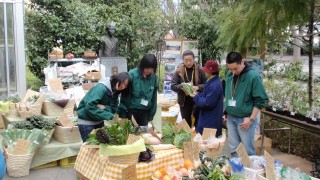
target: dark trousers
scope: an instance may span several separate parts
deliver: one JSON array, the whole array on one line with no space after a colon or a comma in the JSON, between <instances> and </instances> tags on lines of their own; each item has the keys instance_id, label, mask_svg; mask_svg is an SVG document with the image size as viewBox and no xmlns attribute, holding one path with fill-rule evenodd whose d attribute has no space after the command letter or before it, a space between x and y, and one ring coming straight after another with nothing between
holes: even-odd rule
<instances>
[{"instance_id":1,"label":"dark trousers","mask_svg":"<svg viewBox=\"0 0 320 180\"><path fill-rule=\"evenodd\" d=\"M147 126L148 124L149 118L149 114L150 112L146 110L129 110L129 119L131 119L132 114L139 126Z\"/></svg>"},{"instance_id":2,"label":"dark trousers","mask_svg":"<svg viewBox=\"0 0 320 180\"><path fill-rule=\"evenodd\" d=\"M193 98L189 96L186 96L184 105L182 108L180 105L180 112L183 120L184 119L185 119L190 127L192 127L192 121L191 116L193 115L195 119L194 126L196 126L198 121L199 115L199 110L194 104Z\"/></svg>"},{"instance_id":3,"label":"dark trousers","mask_svg":"<svg viewBox=\"0 0 320 180\"><path fill-rule=\"evenodd\" d=\"M78 124L78 126L80 133L81 137L84 143L89 137L89 133L90 134L92 130L99 128L102 128L104 126L104 122L102 120L102 122L96 125L86 125Z\"/></svg>"}]
</instances>

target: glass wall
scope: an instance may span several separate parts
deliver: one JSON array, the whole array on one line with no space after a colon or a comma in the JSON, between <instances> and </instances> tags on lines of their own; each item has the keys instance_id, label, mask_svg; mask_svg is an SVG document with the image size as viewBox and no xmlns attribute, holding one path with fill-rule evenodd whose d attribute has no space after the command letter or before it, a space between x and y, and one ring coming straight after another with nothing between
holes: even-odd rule
<instances>
[{"instance_id":1,"label":"glass wall","mask_svg":"<svg viewBox=\"0 0 320 180\"><path fill-rule=\"evenodd\" d=\"M10 0L0 0L0 100L12 93L18 93L21 95L25 94L26 88L25 57L24 40L24 28L23 17L24 13L23 2L22 0L18 1Z\"/></svg>"}]
</instances>

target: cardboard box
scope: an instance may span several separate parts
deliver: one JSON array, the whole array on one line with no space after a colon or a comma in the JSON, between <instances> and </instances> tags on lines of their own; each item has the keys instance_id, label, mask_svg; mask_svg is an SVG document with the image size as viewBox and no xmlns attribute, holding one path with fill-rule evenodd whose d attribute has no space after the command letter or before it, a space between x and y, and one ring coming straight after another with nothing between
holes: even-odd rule
<instances>
[{"instance_id":1,"label":"cardboard box","mask_svg":"<svg viewBox=\"0 0 320 180\"><path fill-rule=\"evenodd\" d=\"M263 155L263 149L261 149L261 135L255 135L255 137L254 146L256 150L256 154L259 155ZM272 140L269 138L265 136L264 138L264 142L263 147L266 151L267 149L267 152L271 154L272 148Z\"/></svg>"},{"instance_id":2,"label":"cardboard box","mask_svg":"<svg viewBox=\"0 0 320 180\"><path fill-rule=\"evenodd\" d=\"M85 79L88 80L97 80L101 79L101 73L99 72L89 72L85 75Z\"/></svg>"}]
</instances>

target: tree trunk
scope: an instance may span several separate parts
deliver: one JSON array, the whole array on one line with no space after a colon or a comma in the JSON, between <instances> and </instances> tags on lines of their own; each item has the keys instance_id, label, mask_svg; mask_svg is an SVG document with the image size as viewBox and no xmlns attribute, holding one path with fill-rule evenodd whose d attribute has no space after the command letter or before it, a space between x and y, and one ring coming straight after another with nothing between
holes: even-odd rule
<instances>
[{"instance_id":1,"label":"tree trunk","mask_svg":"<svg viewBox=\"0 0 320 180\"><path fill-rule=\"evenodd\" d=\"M293 61L298 61L300 59L301 55L301 47L300 49L301 44L301 40L297 38L294 38L294 43L295 45L293 47ZM297 30L293 30L293 33L294 37L300 34L300 28L301 28L300 26ZM296 29L297 27L295 26L293 27L292 28L292 29Z\"/></svg>"},{"instance_id":2,"label":"tree trunk","mask_svg":"<svg viewBox=\"0 0 320 180\"><path fill-rule=\"evenodd\" d=\"M309 104L310 107L312 107L313 103L313 96L314 90L313 85L314 87L313 74L313 42L314 36L312 35L314 30L314 18L315 4L315 0L311 0L310 5L310 14L309 19L308 34L311 34L309 38L309 44L308 42L309 48L308 47L309 65L309 71L308 86Z\"/></svg>"}]
</instances>

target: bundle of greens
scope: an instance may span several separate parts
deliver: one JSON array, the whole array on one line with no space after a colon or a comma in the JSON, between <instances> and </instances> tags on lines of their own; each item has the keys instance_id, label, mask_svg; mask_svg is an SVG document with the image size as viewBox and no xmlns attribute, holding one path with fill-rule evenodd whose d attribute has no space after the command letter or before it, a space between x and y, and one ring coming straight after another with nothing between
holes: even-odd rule
<instances>
[{"instance_id":1,"label":"bundle of greens","mask_svg":"<svg viewBox=\"0 0 320 180\"><path fill-rule=\"evenodd\" d=\"M162 140L164 144L173 144L175 134L173 133L175 132L174 129L174 125L171 123L166 123L166 124L162 126Z\"/></svg>"},{"instance_id":2,"label":"bundle of greens","mask_svg":"<svg viewBox=\"0 0 320 180\"><path fill-rule=\"evenodd\" d=\"M22 101L18 94L13 94L11 95L3 101L6 102L8 102L9 101L13 103L17 103Z\"/></svg>"},{"instance_id":3,"label":"bundle of greens","mask_svg":"<svg viewBox=\"0 0 320 180\"><path fill-rule=\"evenodd\" d=\"M230 175L231 167L227 164L228 160L229 160L227 156L223 155L220 155L214 159L209 157L204 156L205 152L201 151L199 155L200 160L201 164L198 168L194 169L193 168L194 173L194 177L191 179L198 180L245 180L245 177L244 177L240 175Z\"/></svg>"},{"instance_id":4,"label":"bundle of greens","mask_svg":"<svg viewBox=\"0 0 320 180\"><path fill-rule=\"evenodd\" d=\"M35 153L36 150L47 142L50 137L47 131L45 130L36 129L30 130L14 129L10 129L8 130L2 131L0 132L1 140L1 146L7 148L8 152L12 154L17 141L20 139L28 140L30 143L27 153L30 154Z\"/></svg>"},{"instance_id":5,"label":"bundle of greens","mask_svg":"<svg viewBox=\"0 0 320 180\"><path fill-rule=\"evenodd\" d=\"M187 95L193 94L194 92L193 86L189 83L181 83L182 87L182 89L185 93Z\"/></svg>"},{"instance_id":6,"label":"bundle of greens","mask_svg":"<svg viewBox=\"0 0 320 180\"><path fill-rule=\"evenodd\" d=\"M54 128L54 122L50 120L44 118L43 116L39 115L33 115L31 116L26 118L26 122L19 122L15 123L15 128L20 129L28 129L30 130L35 128L40 129L50 130Z\"/></svg>"},{"instance_id":7,"label":"bundle of greens","mask_svg":"<svg viewBox=\"0 0 320 180\"><path fill-rule=\"evenodd\" d=\"M102 128L97 129L96 133L94 134L90 134L89 137L86 142L87 145L97 145L101 144L118 145L125 145L129 134L133 134L137 135L141 134L140 129L138 126L134 126L131 121L127 121L122 124L118 123L117 123L110 126L106 126Z\"/></svg>"},{"instance_id":8,"label":"bundle of greens","mask_svg":"<svg viewBox=\"0 0 320 180\"><path fill-rule=\"evenodd\" d=\"M27 105L31 105L35 103L39 98L41 96L34 95L30 97L26 100Z\"/></svg>"},{"instance_id":9,"label":"bundle of greens","mask_svg":"<svg viewBox=\"0 0 320 180\"><path fill-rule=\"evenodd\" d=\"M162 140L164 144L173 144L179 148L183 149L183 143L186 142L191 141L191 135L183 129L180 129L176 134L174 130L174 125L171 123L166 123L162 128Z\"/></svg>"}]
</instances>

